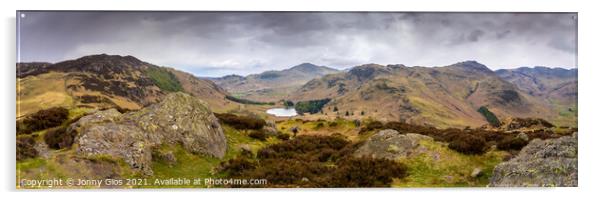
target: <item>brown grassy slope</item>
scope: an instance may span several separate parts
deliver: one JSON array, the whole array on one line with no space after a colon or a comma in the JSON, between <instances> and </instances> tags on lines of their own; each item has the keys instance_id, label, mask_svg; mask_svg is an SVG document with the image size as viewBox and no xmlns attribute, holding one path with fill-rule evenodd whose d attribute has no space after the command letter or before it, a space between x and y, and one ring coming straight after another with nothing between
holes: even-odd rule
<instances>
[{"instance_id":1,"label":"brown grassy slope","mask_svg":"<svg viewBox=\"0 0 602 200\"><path fill-rule=\"evenodd\" d=\"M230 108L234 103L225 99L226 91L209 81L199 79L190 74L172 69L158 66L141 61L134 57L101 54L88 56L72 60L64 61L35 69L31 67L19 74L17 86L18 98L18 117L51 106L101 108L115 107L125 110L135 110L159 101L168 93L174 89L181 90L192 94L207 102L212 108L217 110ZM161 80L168 82L158 83L151 75L158 75ZM167 90L165 86L169 86L172 90ZM21 64L17 67L27 65Z\"/></svg>"},{"instance_id":2,"label":"brown grassy slope","mask_svg":"<svg viewBox=\"0 0 602 200\"><path fill-rule=\"evenodd\" d=\"M225 98L229 93L211 81L207 80L200 79L191 74L184 72L171 68L166 68L174 74L181 84L185 92L189 93L198 98L208 103L210 108L215 112L224 112L236 108L241 104L228 100Z\"/></svg>"},{"instance_id":3,"label":"brown grassy slope","mask_svg":"<svg viewBox=\"0 0 602 200\"><path fill-rule=\"evenodd\" d=\"M571 125L573 126L577 124L577 86L578 84L577 69L547 68L549 67L536 67L532 68L522 67L515 69L509 69L497 70L496 73L503 79L516 85L521 90L536 97L541 98L548 102L552 107L554 111L558 113L558 117L550 121L559 124Z\"/></svg>"},{"instance_id":4,"label":"brown grassy slope","mask_svg":"<svg viewBox=\"0 0 602 200\"><path fill-rule=\"evenodd\" d=\"M139 60L131 56L112 56L103 54L87 56L72 60L65 61L49 65L38 70L31 69L25 73L17 73L21 76L17 87L21 89L18 98L25 102L45 97L26 95L32 93L41 93L50 88L46 87L36 87L34 82L26 80L37 80L40 82L59 82L63 86L55 88L64 88L61 92L61 96L68 96L74 101L70 104L61 105L59 106L74 107L103 108L114 107L125 109L138 109L146 105L157 102L165 93L160 88L155 85L151 79L144 74L144 70L156 66ZM35 106L22 105L22 110L35 110ZM51 79L48 74L61 74L60 79Z\"/></svg>"},{"instance_id":5,"label":"brown grassy slope","mask_svg":"<svg viewBox=\"0 0 602 200\"><path fill-rule=\"evenodd\" d=\"M485 124L485 120L476 110L481 106L487 106L501 117L534 117L549 118L554 115L549 110L549 106L540 100L521 91L512 84L496 76L494 72L482 65L473 61L469 61L443 67L408 67L401 65L393 65L385 66L373 64L358 66L348 72L330 75L309 82L296 92L288 96L295 101L324 98L333 98L324 110L329 115L345 116L348 111L354 117L371 117L381 120L400 120L420 124L426 124L443 127L479 126ZM334 107L338 108L338 114L334 111ZM365 115L360 115L363 110Z\"/></svg>"},{"instance_id":6,"label":"brown grassy slope","mask_svg":"<svg viewBox=\"0 0 602 200\"><path fill-rule=\"evenodd\" d=\"M70 107L74 105L73 98L69 95L68 95L64 80L65 74L61 73L49 73L41 75L24 78L17 78L17 97L16 101L17 105L17 118L33 113L39 110L60 106L65 107Z\"/></svg>"}]
</instances>

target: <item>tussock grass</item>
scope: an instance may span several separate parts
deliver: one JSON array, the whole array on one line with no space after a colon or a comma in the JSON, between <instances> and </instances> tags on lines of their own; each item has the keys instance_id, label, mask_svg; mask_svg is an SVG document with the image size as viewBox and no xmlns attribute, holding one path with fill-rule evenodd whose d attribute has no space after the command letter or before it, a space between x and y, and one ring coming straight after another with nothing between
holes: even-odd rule
<instances>
[{"instance_id":1,"label":"tussock grass","mask_svg":"<svg viewBox=\"0 0 602 200\"><path fill-rule=\"evenodd\" d=\"M393 187L469 187L486 186L495 166L503 161L504 157L508 156L508 153L503 151L490 151L480 155L467 155L451 150L443 143L432 141L424 140L420 143L427 148L429 152L437 152L433 154L424 154L408 159L402 159L398 160L408 166L408 178L394 180ZM482 169L482 175L475 178L471 177L471 174L476 167Z\"/></svg>"},{"instance_id":2,"label":"tussock grass","mask_svg":"<svg viewBox=\"0 0 602 200\"><path fill-rule=\"evenodd\" d=\"M250 146L253 152L257 152L261 148L267 145L278 143L280 140L271 137L263 141L258 140L248 137L245 131L235 129L227 125L222 125L225 135L226 135L228 147L224 158L220 159L204 155L199 155L188 152L182 147L179 145L163 145L160 150L164 152L169 151L173 153L177 160L175 164L166 163L165 161L158 160L154 160L152 166L154 173L152 177L146 177L149 178L158 178L162 179L175 178L179 177L192 179L195 178L219 178L224 177L227 175L216 170L222 161L234 158L241 154L240 145L244 144ZM183 186L185 187L210 187L206 185L200 185L198 186ZM160 188L171 187L169 186L160 186ZM181 188L182 186L172 186L174 187ZM154 187L152 186L142 186L145 187Z\"/></svg>"}]
</instances>

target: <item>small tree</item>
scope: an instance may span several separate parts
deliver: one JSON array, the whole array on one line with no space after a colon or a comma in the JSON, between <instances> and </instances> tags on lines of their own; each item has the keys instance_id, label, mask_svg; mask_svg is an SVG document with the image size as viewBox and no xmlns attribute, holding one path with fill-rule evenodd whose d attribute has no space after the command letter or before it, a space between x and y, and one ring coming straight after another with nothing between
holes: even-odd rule
<instances>
[{"instance_id":1,"label":"small tree","mask_svg":"<svg viewBox=\"0 0 602 200\"><path fill-rule=\"evenodd\" d=\"M286 108L293 107L294 107L294 103L293 102L289 100L285 100L284 103L284 104Z\"/></svg>"},{"instance_id":2,"label":"small tree","mask_svg":"<svg viewBox=\"0 0 602 200\"><path fill-rule=\"evenodd\" d=\"M349 116L349 111L346 111L345 116Z\"/></svg>"},{"instance_id":3,"label":"small tree","mask_svg":"<svg viewBox=\"0 0 602 200\"><path fill-rule=\"evenodd\" d=\"M335 106L333 110L334 112L338 112L338 107Z\"/></svg>"}]
</instances>

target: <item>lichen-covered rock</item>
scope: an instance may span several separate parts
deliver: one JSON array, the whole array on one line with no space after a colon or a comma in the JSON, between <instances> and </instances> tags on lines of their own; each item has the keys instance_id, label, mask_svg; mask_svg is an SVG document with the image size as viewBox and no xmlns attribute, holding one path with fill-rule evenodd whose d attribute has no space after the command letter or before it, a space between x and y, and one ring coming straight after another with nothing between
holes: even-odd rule
<instances>
[{"instance_id":1,"label":"lichen-covered rock","mask_svg":"<svg viewBox=\"0 0 602 200\"><path fill-rule=\"evenodd\" d=\"M575 187L578 185L577 148L577 132L570 136L566 136L559 138L546 140L534 139L526 146L521 151L516 157L495 167L489 186L506 187L529 186L550 186Z\"/></svg>"},{"instance_id":2,"label":"lichen-covered rock","mask_svg":"<svg viewBox=\"0 0 602 200\"><path fill-rule=\"evenodd\" d=\"M394 160L406 158L424 153L429 150L419 143L424 140L433 141L433 138L426 136L412 133L402 134L394 130L386 129L387 130L382 130L368 139L364 145L357 149L354 155L358 157L363 157L382 158Z\"/></svg>"},{"instance_id":3,"label":"lichen-covered rock","mask_svg":"<svg viewBox=\"0 0 602 200\"><path fill-rule=\"evenodd\" d=\"M132 112L125 115L121 121L126 121L136 123L143 131L148 132L147 138L151 144L172 143L177 143L182 144L185 149L193 153L207 154L216 157L220 158L224 156L226 149L226 139L218 120L212 113L207 104L185 93L174 93L167 96L162 102L155 104L136 112Z\"/></svg>"},{"instance_id":4,"label":"lichen-covered rock","mask_svg":"<svg viewBox=\"0 0 602 200\"><path fill-rule=\"evenodd\" d=\"M78 145L76 151L81 154L88 156L97 155L108 155L121 158L133 168L138 169L149 175L152 174L150 163L152 159L151 154L151 145L148 145L146 138L146 133L136 126L132 124L120 124L111 122L86 127L80 134L79 138L76 140Z\"/></svg>"},{"instance_id":5,"label":"lichen-covered rock","mask_svg":"<svg viewBox=\"0 0 602 200\"><path fill-rule=\"evenodd\" d=\"M180 144L189 152L208 155L220 158L224 156L227 147L224 133L216 118L209 109L205 103L185 93L171 93L163 101L140 110L122 115L113 110L103 111L84 117L72 125L69 129L79 132L76 141L76 152L85 155L109 155L121 158L133 168L138 169L148 175L152 174L151 164L152 156L152 149L163 144Z\"/></svg>"},{"instance_id":6,"label":"lichen-covered rock","mask_svg":"<svg viewBox=\"0 0 602 200\"><path fill-rule=\"evenodd\" d=\"M115 109L108 109L101 111L97 111L88 115L81 117L77 122L73 123L68 127L67 132L75 131L79 133L83 127L104 122L113 122L117 120L121 117L121 113Z\"/></svg>"}]
</instances>

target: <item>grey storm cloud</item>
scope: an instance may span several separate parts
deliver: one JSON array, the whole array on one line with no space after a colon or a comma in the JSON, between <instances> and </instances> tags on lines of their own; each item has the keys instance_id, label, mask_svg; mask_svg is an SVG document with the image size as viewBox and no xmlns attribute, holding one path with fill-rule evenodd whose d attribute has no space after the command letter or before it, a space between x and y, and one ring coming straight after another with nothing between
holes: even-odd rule
<instances>
[{"instance_id":1,"label":"grey storm cloud","mask_svg":"<svg viewBox=\"0 0 602 200\"><path fill-rule=\"evenodd\" d=\"M368 63L389 64L404 64L410 66L443 66L466 60L476 60L493 69L526 66L576 67L577 15L573 13L441 13L365 12L148 12L22 11L18 13L19 62L38 61L56 62L92 54L104 53L135 56L141 59L158 65L174 67L203 76L217 76L235 73L243 75L274 69L282 69L306 62L338 68L345 68Z\"/></svg>"}]
</instances>

